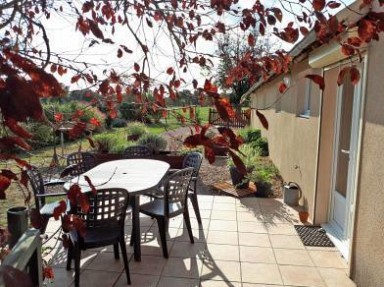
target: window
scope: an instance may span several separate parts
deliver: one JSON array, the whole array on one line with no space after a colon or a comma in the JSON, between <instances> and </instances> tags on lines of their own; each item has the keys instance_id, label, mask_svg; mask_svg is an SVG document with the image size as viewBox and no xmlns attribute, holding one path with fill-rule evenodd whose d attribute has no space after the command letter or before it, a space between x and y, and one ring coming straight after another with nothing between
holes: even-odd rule
<instances>
[{"instance_id":1,"label":"window","mask_svg":"<svg viewBox=\"0 0 384 287\"><path fill-rule=\"evenodd\" d=\"M311 101L312 85L312 81L308 79L304 79L306 80L302 81L304 88L299 90L304 91L298 95L298 116L303 117L310 117L311 113Z\"/></svg>"}]
</instances>

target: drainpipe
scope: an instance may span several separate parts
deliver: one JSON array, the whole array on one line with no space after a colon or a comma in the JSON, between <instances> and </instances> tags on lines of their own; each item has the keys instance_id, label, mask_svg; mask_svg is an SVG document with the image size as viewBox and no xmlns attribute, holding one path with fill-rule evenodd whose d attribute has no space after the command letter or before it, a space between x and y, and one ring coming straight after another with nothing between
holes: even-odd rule
<instances>
[{"instance_id":1,"label":"drainpipe","mask_svg":"<svg viewBox=\"0 0 384 287\"><path fill-rule=\"evenodd\" d=\"M316 174L314 185L314 189L313 210L313 215L312 219L313 223L316 223L317 219L316 213L317 195L318 191L317 188L318 182L319 162L320 144L321 132L322 122L323 102L323 95L324 91L320 89L320 93L319 114L319 125L317 139L317 154L316 161L315 176ZM322 69L322 75L324 78L324 69Z\"/></svg>"}]
</instances>

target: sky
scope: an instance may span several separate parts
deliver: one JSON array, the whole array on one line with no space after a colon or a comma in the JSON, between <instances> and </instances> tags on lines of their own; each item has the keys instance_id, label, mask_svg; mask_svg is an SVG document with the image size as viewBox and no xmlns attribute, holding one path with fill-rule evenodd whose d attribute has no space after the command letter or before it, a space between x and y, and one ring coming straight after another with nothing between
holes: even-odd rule
<instances>
[{"instance_id":1,"label":"sky","mask_svg":"<svg viewBox=\"0 0 384 287\"><path fill-rule=\"evenodd\" d=\"M105 29L103 32L105 37L111 37L116 43L125 45L134 52L131 54L126 54L121 58L117 58L117 46L104 44L90 46L91 40L89 36L83 36L79 31L75 31L75 17L67 17L62 15L66 13L65 9L63 13L52 14L49 21L42 20L47 28L47 32L50 42L51 50L58 52L72 61L82 61L95 64L97 65L96 72L101 79L103 76L103 70L113 68L119 73L128 73L133 72L133 66L134 62L141 62L143 54L140 48L132 36L128 34L126 29L116 29L115 35L109 35ZM150 73L151 77L160 81L168 81L169 77L164 71L175 63L175 58L172 52L173 50L167 37L161 29L157 30L151 29L144 23L143 28L136 29L136 34L143 39L145 36L148 41L151 56ZM195 66L186 73L178 71L180 75L185 81L184 87L191 88L192 79L198 79L201 85L207 73L202 73L199 67ZM86 87L85 83L81 80L75 84L71 84L70 80L73 75L71 72L59 79L72 90L80 89ZM203 40L198 42L196 50L208 53L214 53L216 49L215 43ZM281 26L295 20L292 15L285 12ZM225 23L236 23L236 17L214 17ZM289 50L292 46L272 36L272 43L278 40L282 49ZM238 5L242 8L247 8L255 2L248 0L240 0ZM266 0L267 5L282 8L279 0ZM77 0L72 2L80 7L82 1ZM298 12L298 5L291 8ZM213 59L214 63L218 64L218 59ZM138 23L135 17L132 21ZM80 68L85 68L82 64Z\"/></svg>"}]
</instances>

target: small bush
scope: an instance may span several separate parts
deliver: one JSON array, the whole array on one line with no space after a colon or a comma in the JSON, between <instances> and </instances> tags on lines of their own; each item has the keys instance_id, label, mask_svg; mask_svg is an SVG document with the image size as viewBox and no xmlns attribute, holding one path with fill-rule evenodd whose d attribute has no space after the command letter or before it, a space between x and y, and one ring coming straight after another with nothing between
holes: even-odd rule
<instances>
[{"instance_id":1,"label":"small bush","mask_svg":"<svg viewBox=\"0 0 384 287\"><path fill-rule=\"evenodd\" d=\"M251 169L257 164L257 160L260 154L260 152L258 148L254 148L252 145L248 144L244 144L239 147L240 153L238 153L239 158L240 158L246 167L247 169ZM227 163L228 167L230 167L235 166L235 165L231 157L229 157Z\"/></svg>"},{"instance_id":2,"label":"small bush","mask_svg":"<svg viewBox=\"0 0 384 287\"><path fill-rule=\"evenodd\" d=\"M53 145L55 141L57 142L59 141L52 129L53 128L44 123L38 122L31 122L26 125L26 129L32 134L32 138L29 142L33 148L39 148L47 146Z\"/></svg>"},{"instance_id":3,"label":"small bush","mask_svg":"<svg viewBox=\"0 0 384 287\"><path fill-rule=\"evenodd\" d=\"M259 129L249 128L246 128L239 130L238 134L244 139L244 143L249 143L253 145L260 137L261 139L261 130Z\"/></svg>"},{"instance_id":4,"label":"small bush","mask_svg":"<svg viewBox=\"0 0 384 287\"><path fill-rule=\"evenodd\" d=\"M120 118L116 118L112 120L111 125L112 128L122 128L127 126L127 121L124 119Z\"/></svg>"},{"instance_id":5,"label":"small bush","mask_svg":"<svg viewBox=\"0 0 384 287\"><path fill-rule=\"evenodd\" d=\"M119 135L113 134L101 134L94 136L93 140L96 146L96 151L100 153L123 153L127 145L126 139L125 139Z\"/></svg>"},{"instance_id":6,"label":"small bush","mask_svg":"<svg viewBox=\"0 0 384 287\"><path fill-rule=\"evenodd\" d=\"M154 134L146 134L142 136L141 136L137 142L137 144L147 146L152 149L155 154L162 150L165 150L167 146L167 141L162 137L158 135Z\"/></svg>"},{"instance_id":7,"label":"small bush","mask_svg":"<svg viewBox=\"0 0 384 287\"><path fill-rule=\"evenodd\" d=\"M268 156L269 154L268 142L266 138L264 137L262 137L258 139L255 144L259 148L261 157L262 156Z\"/></svg>"},{"instance_id":8,"label":"small bush","mask_svg":"<svg viewBox=\"0 0 384 287\"><path fill-rule=\"evenodd\" d=\"M127 129L128 138L130 138L130 137L137 140L138 139L145 134L148 134L148 130L145 124L138 122L133 122L128 124Z\"/></svg>"},{"instance_id":9,"label":"small bush","mask_svg":"<svg viewBox=\"0 0 384 287\"><path fill-rule=\"evenodd\" d=\"M122 118L123 118L128 121L133 121L138 120L138 119L140 116L140 111L138 108L138 106L133 103L132 103L125 102L120 105L119 110Z\"/></svg>"}]
</instances>

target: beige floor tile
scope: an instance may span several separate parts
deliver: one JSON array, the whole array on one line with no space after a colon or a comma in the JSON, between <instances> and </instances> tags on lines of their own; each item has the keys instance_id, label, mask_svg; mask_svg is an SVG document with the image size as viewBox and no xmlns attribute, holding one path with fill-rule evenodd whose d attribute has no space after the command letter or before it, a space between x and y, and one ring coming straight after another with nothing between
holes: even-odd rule
<instances>
[{"instance_id":1,"label":"beige floor tile","mask_svg":"<svg viewBox=\"0 0 384 287\"><path fill-rule=\"evenodd\" d=\"M211 210L212 208L213 202L211 201L212 202L204 201L199 201L199 206L200 210L204 210L203 209L207 210Z\"/></svg>"},{"instance_id":2,"label":"beige floor tile","mask_svg":"<svg viewBox=\"0 0 384 287\"><path fill-rule=\"evenodd\" d=\"M278 266L275 264L253 263L243 263L242 261L241 266L242 278L242 282L251 283L277 284L282 284L282 280L279 271Z\"/></svg>"},{"instance_id":3,"label":"beige floor tile","mask_svg":"<svg viewBox=\"0 0 384 287\"><path fill-rule=\"evenodd\" d=\"M211 209L200 209L200 215L202 219L209 219L211 215ZM190 206L189 210L190 218L196 218L196 215L192 206L191 208Z\"/></svg>"},{"instance_id":4,"label":"beige floor tile","mask_svg":"<svg viewBox=\"0 0 384 287\"><path fill-rule=\"evenodd\" d=\"M214 203L236 203L236 198L229 196L215 196L214 201Z\"/></svg>"},{"instance_id":5,"label":"beige floor tile","mask_svg":"<svg viewBox=\"0 0 384 287\"><path fill-rule=\"evenodd\" d=\"M237 214L237 220L240 221L254 221L262 223L263 221L263 219L261 215L262 214L258 214L252 211L238 211Z\"/></svg>"},{"instance_id":6,"label":"beige floor tile","mask_svg":"<svg viewBox=\"0 0 384 287\"><path fill-rule=\"evenodd\" d=\"M209 224L210 224L210 220L208 219L202 219L202 224L199 224L196 218L190 218L191 225L192 229L199 229L208 230ZM186 228L185 223L184 221L179 228Z\"/></svg>"},{"instance_id":7,"label":"beige floor tile","mask_svg":"<svg viewBox=\"0 0 384 287\"><path fill-rule=\"evenodd\" d=\"M170 277L194 278L199 278L201 272L202 262L197 256L190 258L184 258L172 257L168 259L161 276Z\"/></svg>"},{"instance_id":8,"label":"beige floor tile","mask_svg":"<svg viewBox=\"0 0 384 287\"><path fill-rule=\"evenodd\" d=\"M239 282L220 281L214 280L202 280L199 287L242 287L242 284Z\"/></svg>"},{"instance_id":9,"label":"beige floor tile","mask_svg":"<svg viewBox=\"0 0 384 287\"><path fill-rule=\"evenodd\" d=\"M120 259L116 260L113 253L107 252L103 252L99 254L98 254L86 268L86 269L108 271L121 272L124 268L122 256L120 251Z\"/></svg>"},{"instance_id":10,"label":"beige floor tile","mask_svg":"<svg viewBox=\"0 0 384 287\"><path fill-rule=\"evenodd\" d=\"M217 211L236 211L236 206L235 202L229 203L219 203L215 202L213 205L212 210Z\"/></svg>"},{"instance_id":11,"label":"beige floor tile","mask_svg":"<svg viewBox=\"0 0 384 287\"><path fill-rule=\"evenodd\" d=\"M211 260L204 260L202 272L201 280L213 280L230 281L241 282L241 273L240 262L229 261Z\"/></svg>"},{"instance_id":12,"label":"beige floor tile","mask_svg":"<svg viewBox=\"0 0 384 287\"><path fill-rule=\"evenodd\" d=\"M273 248L293 249L305 249L305 248L301 240L298 236L284 235L279 235L269 234L269 237Z\"/></svg>"},{"instance_id":13,"label":"beige floor tile","mask_svg":"<svg viewBox=\"0 0 384 287\"><path fill-rule=\"evenodd\" d=\"M214 196L208 195L198 195L198 199L199 203L202 202L213 202L214 200Z\"/></svg>"},{"instance_id":14,"label":"beige floor tile","mask_svg":"<svg viewBox=\"0 0 384 287\"><path fill-rule=\"evenodd\" d=\"M259 222L243 221L239 221L238 224L238 231L241 232L261 233L267 233L267 230L264 224L264 223Z\"/></svg>"},{"instance_id":15,"label":"beige floor tile","mask_svg":"<svg viewBox=\"0 0 384 287\"><path fill-rule=\"evenodd\" d=\"M308 252L312 259L315 265L319 267L325 267L342 268L346 268L347 266L345 262L342 258L340 253L338 252L317 251L308 251Z\"/></svg>"},{"instance_id":16,"label":"beige floor tile","mask_svg":"<svg viewBox=\"0 0 384 287\"><path fill-rule=\"evenodd\" d=\"M284 284L284 285L297 286L323 287L326 286L319 273L315 267L298 266L280 265L279 267L280 271Z\"/></svg>"},{"instance_id":17,"label":"beige floor tile","mask_svg":"<svg viewBox=\"0 0 384 287\"><path fill-rule=\"evenodd\" d=\"M327 268L318 268L318 270L321 276L325 282L327 286L328 287L356 287L356 285L346 274L344 270Z\"/></svg>"},{"instance_id":18,"label":"beige floor tile","mask_svg":"<svg viewBox=\"0 0 384 287\"><path fill-rule=\"evenodd\" d=\"M238 234L237 232L223 231L216 231L212 230L208 232L208 235L207 242L211 244L223 244L238 245Z\"/></svg>"},{"instance_id":19,"label":"beige floor tile","mask_svg":"<svg viewBox=\"0 0 384 287\"><path fill-rule=\"evenodd\" d=\"M279 223L275 224L270 224L266 223L266 227L268 231L269 234L291 235L297 235L297 233L293 225L291 224L281 223L280 225Z\"/></svg>"},{"instance_id":20,"label":"beige floor tile","mask_svg":"<svg viewBox=\"0 0 384 287\"><path fill-rule=\"evenodd\" d=\"M283 287L283 285L277 285L273 284L275 285L263 284L256 284L248 283L244 283L243 282L242 287Z\"/></svg>"},{"instance_id":21,"label":"beige floor tile","mask_svg":"<svg viewBox=\"0 0 384 287\"><path fill-rule=\"evenodd\" d=\"M237 219L237 215L235 210L231 211L225 210L212 210L212 212L211 219L224 220L231 220L236 221Z\"/></svg>"},{"instance_id":22,"label":"beige floor tile","mask_svg":"<svg viewBox=\"0 0 384 287\"><path fill-rule=\"evenodd\" d=\"M193 244L189 242L183 242L175 241L173 245L172 249L169 253L170 258L171 257L180 257L185 258L194 257L198 254L201 258L203 256L205 248L205 243L195 243Z\"/></svg>"},{"instance_id":23,"label":"beige floor tile","mask_svg":"<svg viewBox=\"0 0 384 287\"><path fill-rule=\"evenodd\" d=\"M141 256L141 262L139 262L132 260L129 263L130 272L133 274L141 274L156 275L156 276L160 275L163 270L164 267L168 260L164 258L159 256Z\"/></svg>"},{"instance_id":24,"label":"beige floor tile","mask_svg":"<svg viewBox=\"0 0 384 287\"><path fill-rule=\"evenodd\" d=\"M201 229L193 229L192 232L194 239L195 243L198 242L206 242L206 239L209 233ZM173 239L176 241L181 241L190 242L190 240L188 232L186 228L180 228L175 238Z\"/></svg>"},{"instance_id":25,"label":"beige floor tile","mask_svg":"<svg viewBox=\"0 0 384 287\"><path fill-rule=\"evenodd\" d=\"M259 204L260 200L259 198L253 197L245 197L247 198L242 198L237 201L237 206L242 206L250 208L259 208L260 206Z\"/></svg>"},{"instance_id":26,"label":"beige floor tile","mask_svg":"<svg viewBox=\"0 0 384 287\"><path fill-rule=\"evenodd\" d=\"M290 249L274 249L276 260L278 264L295 265L314 266L314 265L311 259L306 250Z\"/></svg>"},{"instance_id":27,"label":"beige floor tile","mask_svg":"<svg viewBox=\"0 0 384 287\"><path fill-rule=\"evenodd\" d=\"M101 281L102 282L102 286L114 286L114 284L118 279L120 277L120 273L116 272L99 271L91 270L84 270L80 275L80 286L83 287L89 287L100 286ZM73 282L71 286L75 286Z\"/></svg>"},{"instance_id":28,"label":"beige floor tile","mask_svg":"<svg viewBox=\"0 0 384 287\"><path fill-rule=\"evenodd\" d=\"M159 282L157 286L158 287L182 287L180 286L187 287L199 287L199 279L178 278L175 277L162 277Z\"/></svg>"},{"instance_id":29,"label":"beige floor tile","mask_svg":"<svg viewBox=\"0 0 384 287\"><path fill-rule=\"evenodd\" d=\"M141 251L142 255L162 256L163 256L162 249L160 241L160 238L154 238L153 240L141 244ZM172 249L173 243L175 241L171 240L167 240L167 247L169 252ZM133 251L133 249L131 246L130 249L131 247Z\"/></svg>"},{"instance_id":30,"label":"beige floor tile","mask_svg":"<svg viewBox=\"0 0 384 287\"><path fill-rule=\"evenodd\" d=\"M89 250L83 251L81 252L81 256L80 265L81 269L87 268L87 267L97 255L99 253L95 250L91 249ZM60 252L57 253L52 256L54 256L53 267L57 267L64 268L66 267L67 259L67 250L61 248ZM72 268L74 268L74 262L72 262Z\"/></svg>"},{"instance_id":31,"label":"beige floor tile","mask_svg":"<svg viewBox=\"0 0 384 287\"><path fill-rule=\"evenodd\" d=\"M213 230L220 231L237 231L237 222L235 221L217 220L211 220L210 223L209 227L209 231Z\"/></svg>"},{"instance_id":32,"label":"beige floor tile","mask_svg":"<svg viewBox=\"0 0 384 287\"><path fill-rule=\"evenodd\" d=\"M130 274L131 280L131 285L127 285L127 280L125 272L123 272L120 276L117 282L114 286L115 287L127 287L125 286L134 287L153 287L157 286L157 284L160 278L160 276L137 274Z\"/></svg>"},{"instance_id":33,"label":"beige floor tile","mask_svg":"<svg viewBox=\"0 0 384 287\"><path fill-rule=\"evenodd\" d=\"M207 249L205 253L206 255L211 257L215 260L224 260L235 261L239 261L239 248L236 243L236 245L232 245L214 244L207 244Z\"/></svg>"},{"instance_id":34,"label":"beige floor tile","mask_svg":"<svg viewBox=\"0 0 384 287\"><path fill-rule=\"evenodd\" d=\"M46 279L45 283L46 285L44 286L70 286L73 281L74 277L74 271L68 271L64 268L54 268L53 270L54 274L54 278L53 281L49 282Z\"/></svg>"},{"instance_id":35,"label":"beige floor tile","mask_svg":"<svg viewBox=\"0 0 384 287\"><path fill-rule=\"evenodd\" d=\"M239 232L238 234L239 240L239 245L242 246L250 246L267 247L271 247L271 245L268 234L256 233L250 233L246 232L246 233Z\"/></svg>"},{"instance_id":36,"label":"beige floor tile","mask_svg":"<svg viewBox=\"0 0 384 287\"><path fill-rule=\"evenodd\" d=\"M271 263L276 264L276 262L274 254L272 248L259 247L249 246L240 246L240 261L243 262L265 263Z\"/></svg>"}]
</instances>

